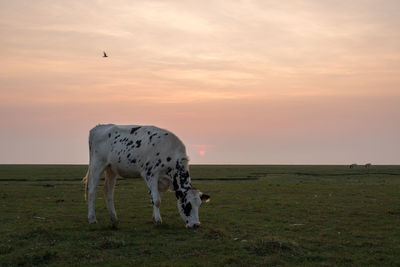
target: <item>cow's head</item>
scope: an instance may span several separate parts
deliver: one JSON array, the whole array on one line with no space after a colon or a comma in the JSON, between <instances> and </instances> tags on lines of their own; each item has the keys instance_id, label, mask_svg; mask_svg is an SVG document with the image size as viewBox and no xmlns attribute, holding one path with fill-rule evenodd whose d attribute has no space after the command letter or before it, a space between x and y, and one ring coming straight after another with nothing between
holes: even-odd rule
<instances>
[{"instance_id":1,"label":"cow's head","mask_svg":"<svg viewBox=\"0 0 400 267\"><path fill-rule=\"evenodd\" d=\"M186 228L199 228L200 224L198 213L199 208L202 202L207 202L210 200L210 196L204 194L197 190L192 188L187 191L183 193L179 191L180 193L177 192L178 202L178 209L180 214L182 218L186 224Z\"/></svg>"}]
</instances>

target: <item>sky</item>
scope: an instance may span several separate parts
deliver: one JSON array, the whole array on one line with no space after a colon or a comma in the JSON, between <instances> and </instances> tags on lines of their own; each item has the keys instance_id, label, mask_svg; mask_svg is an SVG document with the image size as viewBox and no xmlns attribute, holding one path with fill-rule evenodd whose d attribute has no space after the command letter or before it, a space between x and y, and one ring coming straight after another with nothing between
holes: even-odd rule
<instances>
[{"instance_id":1,"label":"sky","mask_svg":"<svg viewBox=\"0 0 400 267\"><path fill-rule=\"evenodd\" d=\"M1 56L0 79L0 164L50 163L88 164L88 132L94 125L107 123L145 125L154 125L173 131L185 144L192 164L366 164L400 164L400 15L400 0L313 0L273 1L269 0L239 1L154 1L118 0L114 1L0 0L0 46ZM110 57L102 58L104 50Z\"/></svg>"}]
</instances>

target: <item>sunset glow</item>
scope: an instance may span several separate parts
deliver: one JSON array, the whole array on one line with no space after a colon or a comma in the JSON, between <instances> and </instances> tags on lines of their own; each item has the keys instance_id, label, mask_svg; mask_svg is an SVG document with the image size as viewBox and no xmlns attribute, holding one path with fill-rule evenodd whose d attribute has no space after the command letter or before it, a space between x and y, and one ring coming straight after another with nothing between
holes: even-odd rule
<instances>
[{"instance_id":1,"label":"sunset glow","mask_svg":"<svg viewBox=\"0 0 400 267\"><path fill-rule=\"evenodd\" d=\"M206 153L209 149L213 147L214 146L208 145L192 145L193 148L197 149L200 156L203 157L204 157Z\"/></svg>"},{"instance_id":2,"label":"sunset glow","mask_svg":"<svg viewBox=\"0 0 400 267\"><path fill-rule=\"evenodd\" d=\"M344 164L351 163L400 164L400 30L400 2L395 0L337 1L172 1L30 1L0 1L0 25L2 60L0 72L0 120L2 127L0 134L0 163L88 163L87 137L89 129L100 123L156 125L176 133L186 145L192 163L295 164ZM109 56L103 59L103 51Z\"/></svg>"}]
</instances>

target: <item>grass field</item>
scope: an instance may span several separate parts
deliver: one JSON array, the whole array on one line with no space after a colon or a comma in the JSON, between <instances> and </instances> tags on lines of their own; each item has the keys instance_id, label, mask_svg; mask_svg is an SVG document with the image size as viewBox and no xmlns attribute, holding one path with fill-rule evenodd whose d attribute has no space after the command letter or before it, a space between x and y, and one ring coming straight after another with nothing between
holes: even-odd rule
<instances>
[{"instance_id":1,"label":"grass field","mask_svg":"<svg viewBox=\"0 0 400 267\"><path fill-rule=\"evenodd\" d=\"M103 198L101 185L98 190L96 206L98 225L87 224L87 207L83 197L83 187L80 181L86 172L86 165L0 165L0 266L37 265L98 265L117 266L126 265L197 266L307 265L313 266L374 265L400 265L400 166L373 166L369 169L362 168L350 169L344 166L191 166L192 184L211 196L211 201L202 205L199 215L202 224L199 229L187 230L177 211L174 193L164 193L161 207L163 225L153 225L152 220L152 209L146 186L142 179L119 179L116 187L115 201L120 223L117 229L112 228Z\"/></svg>"}]
</instances>

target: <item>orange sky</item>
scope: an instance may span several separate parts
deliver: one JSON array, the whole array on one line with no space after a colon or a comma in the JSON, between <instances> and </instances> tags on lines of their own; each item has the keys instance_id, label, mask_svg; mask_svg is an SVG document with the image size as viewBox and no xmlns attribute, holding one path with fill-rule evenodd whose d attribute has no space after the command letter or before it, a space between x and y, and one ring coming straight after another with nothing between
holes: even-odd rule
<instances>
[{"instance_id":1,"label":"orange sky","mask_svg":"<svg viewBox=\"0 0 400 267\"><path fill-rule=\"evenodd\" d=\"M2 126L0 134L0 163L88 163L87 137L89 129L99 123L140 124L161 126L176 133L185 142L192 163L301 164L346 164L351 163L400 164L400 2L392 0L334 1L247 1L29 1L0 1L1 66L0 71L0 121ZM109 58L102 58L103 50L108 52Z\"/></svg>"}]
</instances>

